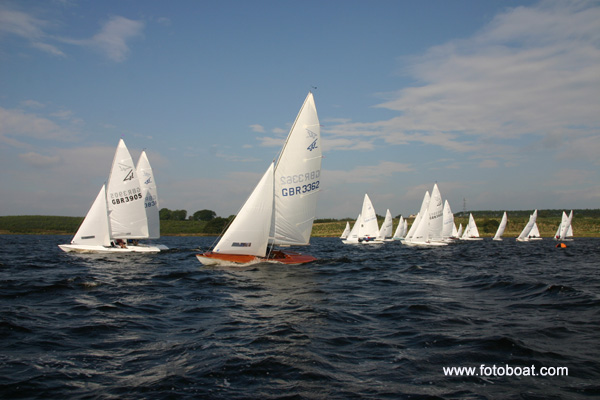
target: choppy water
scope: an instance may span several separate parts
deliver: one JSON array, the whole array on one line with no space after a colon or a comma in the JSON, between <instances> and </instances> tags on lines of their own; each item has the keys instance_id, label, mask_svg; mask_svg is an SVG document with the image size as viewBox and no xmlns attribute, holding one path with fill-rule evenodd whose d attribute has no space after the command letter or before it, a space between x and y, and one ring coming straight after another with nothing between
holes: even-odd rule
<instances>
[{"instance_id":1,"label":"choppy water","mask_svg":"<svg viewBox=\"0 0 600 400\"><path fill-rule=\"evenodd\" d=\"M305 251L321 260L304 266L257 265L245 270L205 268L195 258L195 248L207 248L214 238L163 238L159 241L177 250L150 256L81 256L62 253L56 245L71 240L63 236L0 236L0 398L58 398L81 399L109 398L320 399L394 399L398 398L483 399L597 398L600 394L600 239L575 239L567 249L556 249L554 240L518 244L512 238L499 242L464 242L443 248L427 249L408 248L395 243L378 246L344 246L336 239L316 238ZM444 367L476 367L479 373L483 368L502 367L568 367L568 376L445 376Z\"/></svg>"}]
</instances>

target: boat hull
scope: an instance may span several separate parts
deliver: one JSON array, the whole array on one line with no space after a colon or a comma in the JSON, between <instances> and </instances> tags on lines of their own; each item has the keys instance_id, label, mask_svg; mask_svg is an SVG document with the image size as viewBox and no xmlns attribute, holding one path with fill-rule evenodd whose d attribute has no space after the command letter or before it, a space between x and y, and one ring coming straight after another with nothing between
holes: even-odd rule
<instances>
[{"instance_id":1,"label":"boat hull","mask_svg":"<svg viewBox=\"0 0 600 400\"><path fill-rule=\"evenodd\" d=\"M84 253L111 253L115 254L128 253L158 253L165 250L169 250L167 246L161 245L149 246L151 245L136 245L138 246L130 245L124 248L118 247L95 245L87 245L67 244L57 246L65 252Z\"/></svg>"},{"instance_id":2,"label":"boat hull","mask_svg":"<svg viewBox=\"0 0 600 400\"><path fill-rule=\"evenodd\" d=\"M209 266L214 265L229 266L233 265L240 266L244 266L262 263L274 263L292 265L307 263L318 260L314 257L293 252L272 251L268 257L263 257L251 255L229 254L207 252L197 255L198 260L204 265Z\"/></svg>"},{"instance_id":3,"label":"boat hull","mask_svg":"<svg viewBox=\"0 0 600 400\"><path fill-rule=\"evenodd\" d=\"M405 241L401 244L412 247L436 247L447 246L448 244L449 243L443 242L436 242L432 241L428 242L421 242Z\"/></svg>"}]
</instances>

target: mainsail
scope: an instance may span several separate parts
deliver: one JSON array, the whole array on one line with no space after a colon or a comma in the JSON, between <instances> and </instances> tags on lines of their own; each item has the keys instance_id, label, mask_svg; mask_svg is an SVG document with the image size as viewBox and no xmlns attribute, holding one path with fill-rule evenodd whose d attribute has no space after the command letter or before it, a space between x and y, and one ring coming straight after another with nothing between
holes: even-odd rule
<instances>
[{"instance_id":1,"label":"mainsail","mask_svg":"<svg viewBox=\"0 0 600 400\"><path fill-rule=\"evenodd\" d=\"M304 102L291 129L274 170L274 216L271 231L272 243L282 245L308 245L316 212L317 194L321 188L320 181L322 154L320 135L320 126L313 95L309 93Z\"/></svg>"},{"instance_id":2,"label":"mainsail","mask_svg":"<svg viewBox=\"0 0 600 400\"><path fill-rule=\"evenodd\" d=\"M144 201L144 207L146 214L148 229L148 239L156 239L160 237L160 229L159 206L157 188L152 169L145 151L142 151L137 166L136 170L141 188Z\"/></svg>"},{"instance_id":3,"label":"mainsail","mask_svg":"<svg viewBox=\"0 0 600 400\"><path fill-rule=\"evenodd\" d=\"M136 239L141 239L148 238L148 229L146 213L143 204L143 195L132 158L122 138L119 142L113 161L107 187L107 200L109 213L111 233L111 238Z\"/></svg>"}]
</instances>

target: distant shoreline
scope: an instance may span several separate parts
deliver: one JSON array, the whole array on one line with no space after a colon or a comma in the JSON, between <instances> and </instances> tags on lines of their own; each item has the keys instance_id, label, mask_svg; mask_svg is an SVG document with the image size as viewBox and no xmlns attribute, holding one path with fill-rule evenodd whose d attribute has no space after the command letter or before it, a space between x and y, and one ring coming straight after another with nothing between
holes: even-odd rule
<instances>
[{"instance_id":1,"label":"distant shoreline","mask_svg":"<svg viewBox=\"0 0 600 400\"><path fill-rule=\"evenodd\" d=\"M74 235L84 218L82 217L40 216L0 216L0 235L14 234L35 235ZM161 236L218 236L218 233L202 232L207 222L189 220L179 221L161 220ZM575 237L600 237L600 210L574 210L573 228ZM322 219L314 222L311 237L339 237L348 221L351 226L355 221L339 220L328 220ZM502 212L494 211L486 212L473 212L481 237L492 237L500 220ZM537 222L541 236L547 238L553 238L560 221L560 215L554 210L539 210ZM518 236L520 232L527 222L528 216L525 212L512 212L508 211L509 221L503 237L509 238ZM455 214L455 223L457 227L461 223L465 226L468 218ZM394 219L394 228L398 223L398 219ZM413 222L413 218L408 218L409 225ZM383 218L379 223L383 222Z\"/></svg>"}]
</instances>

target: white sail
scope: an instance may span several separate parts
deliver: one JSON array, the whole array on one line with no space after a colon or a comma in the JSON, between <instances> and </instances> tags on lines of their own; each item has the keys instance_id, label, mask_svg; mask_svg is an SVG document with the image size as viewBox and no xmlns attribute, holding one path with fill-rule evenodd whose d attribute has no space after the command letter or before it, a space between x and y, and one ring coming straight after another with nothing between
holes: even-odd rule
<instances>
[{"instance_id":1,"label":"white sail","mask_svg":"<svg viewBox=\"0 0 600 400\"><path fill-rule=\"evenodd\" d=\"M123 140L120 139L113 161L107 187L107 198L110 221L111 234L111 238L136 239L148 238L148 227L142 192L132 158Z\"/></svg>"},{"instance_id":2,"label":"white sail","mask_svg":"<svg viewBox=\"0 0 600 400\"><path fill-rule=\"evenodd\" d=\"M346 226L341 236L339 237L342 239L346 239L350 233L351 229L348 221L346 224Z\"/></svg>"},{"instance_id":3,"label":"white sail","mask_svg":"<svg viewBox=\"0 0 600 400\"><path fill-rule=\"evenodd\" d=\"M343 243L347 244L352 243L359 243L358 238L358 231L361 224L362 218L361 214L359 214L348 235L343 241Z\"/></svg>"},{"instance_id":4,"label":"white sail","mask_svg":"<svg viewBox=\"0 0 600 400\"><path fill-rule=\"evenodd\" d=\"M418 225L415 230L412 237L404 243L426 243L429 239L429 211L430 210L426 209L423 214Z\"/></svg>"},{"instance_id":5,"label":"white sail","mask_svg":"<svg viewBox=\"0 0 600 400\"><path fill-rule=\"evenodd\" d=\"M405 232L404 233L405 225L405 221L402 216L401 216L396 230L393 235L394 239L399 239L404 238Z\"/></svg>"},{"instance_id":6,"label":"white sail","mask_svg":"<svg viewBox=\"0 0 600 400\"><path fill-rule=\"evenodd\" d=\"M442 241L443 217L443 210L444 204L437 184L434 184L428 208L429 219L428 224L428 237L430 241Z\"/></svg>"},{"instance_id":7,"label":"white sail","mask_svg":"<svg viewBox=\"0 0 600 400\"><path fill-rule=\"evenodd\" d=\"M502 240L502 236L506 227L507 223L507 216L506 212L504 212L503 216L496 232L493 238L493 240L500 241Z\"/></svg>"},{"instance_id":8,"label":"white sail","mask_svg":"<svg viewBox=\"0 0 600 400\"><path fill-rule=\"evenodd\" d=\"M570 214L565 223L565 227L560 229L562 230L561 231L560 240L564 240L568 236L572 237L573 236L572 227L571 227L573 215L573 211L571 210Z\"/></svg>"},{"instance_id":9,"label":"white sail","mask_svg":"<svg viewBox=\"0 0 600 400\"><path fill-rule=\"evenodd\" d=\"M428 207L430 200L430 196L429 191L426 191L426 193L423 199L419 213L417 215L414 220L412 225L408 232L405 236L406 240L407 240L411 239L421 220L425 211Z\"/></svg>"},{"instance_id":10,"label":"white sail","mask_svg":"<svg viewBox=\"0 0 600 400\"><path fill-rule=\"evenodd\" d=\"M320 126L313 95L309 92L297 117L291 129L278 160L274 173L275 187L274 191L275 199L275 212L272 230L273 243L284 245L308 245L316 212L317 194L320 190L320 180L322 153L320 134Z\"/></svg>"},{"instance_id":11,"label":"white sail","mask_svg":"<svg viewBox=\"0 0 600 400\"><path fill-rule=\"evenodd\" d=\"M456 228L454 224L454 217L448 201L449 200L445 200L443 212L443 221L442 238L447 239L455 236L456 232Z\"/></svg>"},{"instance_id":12,"label":"white sail","mask_svg":"<svg viewBox=\"0 0 600 400\"><path fill-rule=\"evenodd\" d=\"M461 240L482 240L482 239L479 235L478 229L475 221L471 213L470 214L468 223L461 238Z\"/></svg>"},{"instance_id":13,"label":"white sail","mask_svg":"<svg viewBox=\"0 0 600 400\"><path fill-rule=\"evenodd\" d=\"M534 223L534 224L528 236L530 240L542 240L537 223Z\"/></svg>"},{"instance_id":14,"label":"white sail","mask_svg":"<svg viewBox=\"0 0 600 400\"><path fill-rule=\"evenodd\" d=\"M566 213L563 211L561 219L561 223L559 225L555 234L554 239L556 240L560 239L563 227L566 227L567 218L568 218Z\"/></svg>"},{"instance_id":15,"label":"white sail","mask_svg":"<svg viewBox=\"0 0 600 400\"><path fill-rule=\"evenodd\" d=\"M156 239L160 237L160 229L159 206L157 191L157 187L154 178L152 169L145 151L142 151L137 166L136 170L142 191L142 195L144 200L144 206L147 218L148 232L148 238L152 239Z\"/></svg>"},{"instance_id":16,"label":"white sail","mask_svg":"<svg viewBox=\"0 0 600 400\"><path fill-rule=\"evenodd\" d=\"M392 217L391 213L389 209L387 209L384 221L379 232L376 239L381 240L390 239L392 236L392 230L393 226Z\"/></svg>"},{"instance_id":17,"label":"white sail","mask_svg":"<svg viewBox=\"0 0 600 400\"><path fill-rule=\"evenodd\" d=\"M362 208L361 217L362 218L360 226L359 225L358 236L360 238L375 238L379 231L376 212L368 195L366 193L365 195Z\"/></svg>"},{"instance_id":18,"label":"white sail","mask_svg":"<svg viewBox=\"0 0 600 400\"><path fill-rule=\"evenodd\" d=\"M231 224L213 250L216 254L220 252L227 254L244 254L265 257L271 225L273 206L273 185L274 165L271 164Z\"/></svg>"},{"instance_id":19,"label":"white sail","mask_svg":"<svg viewBox=\"0 0 600 400\"><path fill-rule=\"evenodd\" d=\"M456 237L461 238L461 237L463 234L463 228L462 223L460 223L458 228Z\"/></svg>"},{"instance_id":20,"label":"white sail","mask_svg":"<svg viewBox=\"0 0 600 400\"><path fill-rule=\"evenodd\" d=\"M480 237L477 226L473 217L471 213L469 219L469 237L475 238L479 238Z\"/></svg>"},{"instance_id":21,"label":"white sail","mask_svg":"<svg viewBox=\"0 0 600 400\"><path fill-rule=\"evenodd\" d=\"M95 200L78 230L72 240L70 244L79 245L104 246L110 246L110 231L107 213L106 194L105 185L102 186Z\"/></svg>"},{"instance_id":22,"label":"white sail","mask_svg":"<svg viewBox=\"0 0 600 400\"><path fill-rule=\"evenodd\" d=\"M516 240L519 241L528 241L529 239L529 235L536 221L537 215L537 210L535 210L533 214L530 217L528 222L517 238Z\"/></svg>"}]
</instances>

